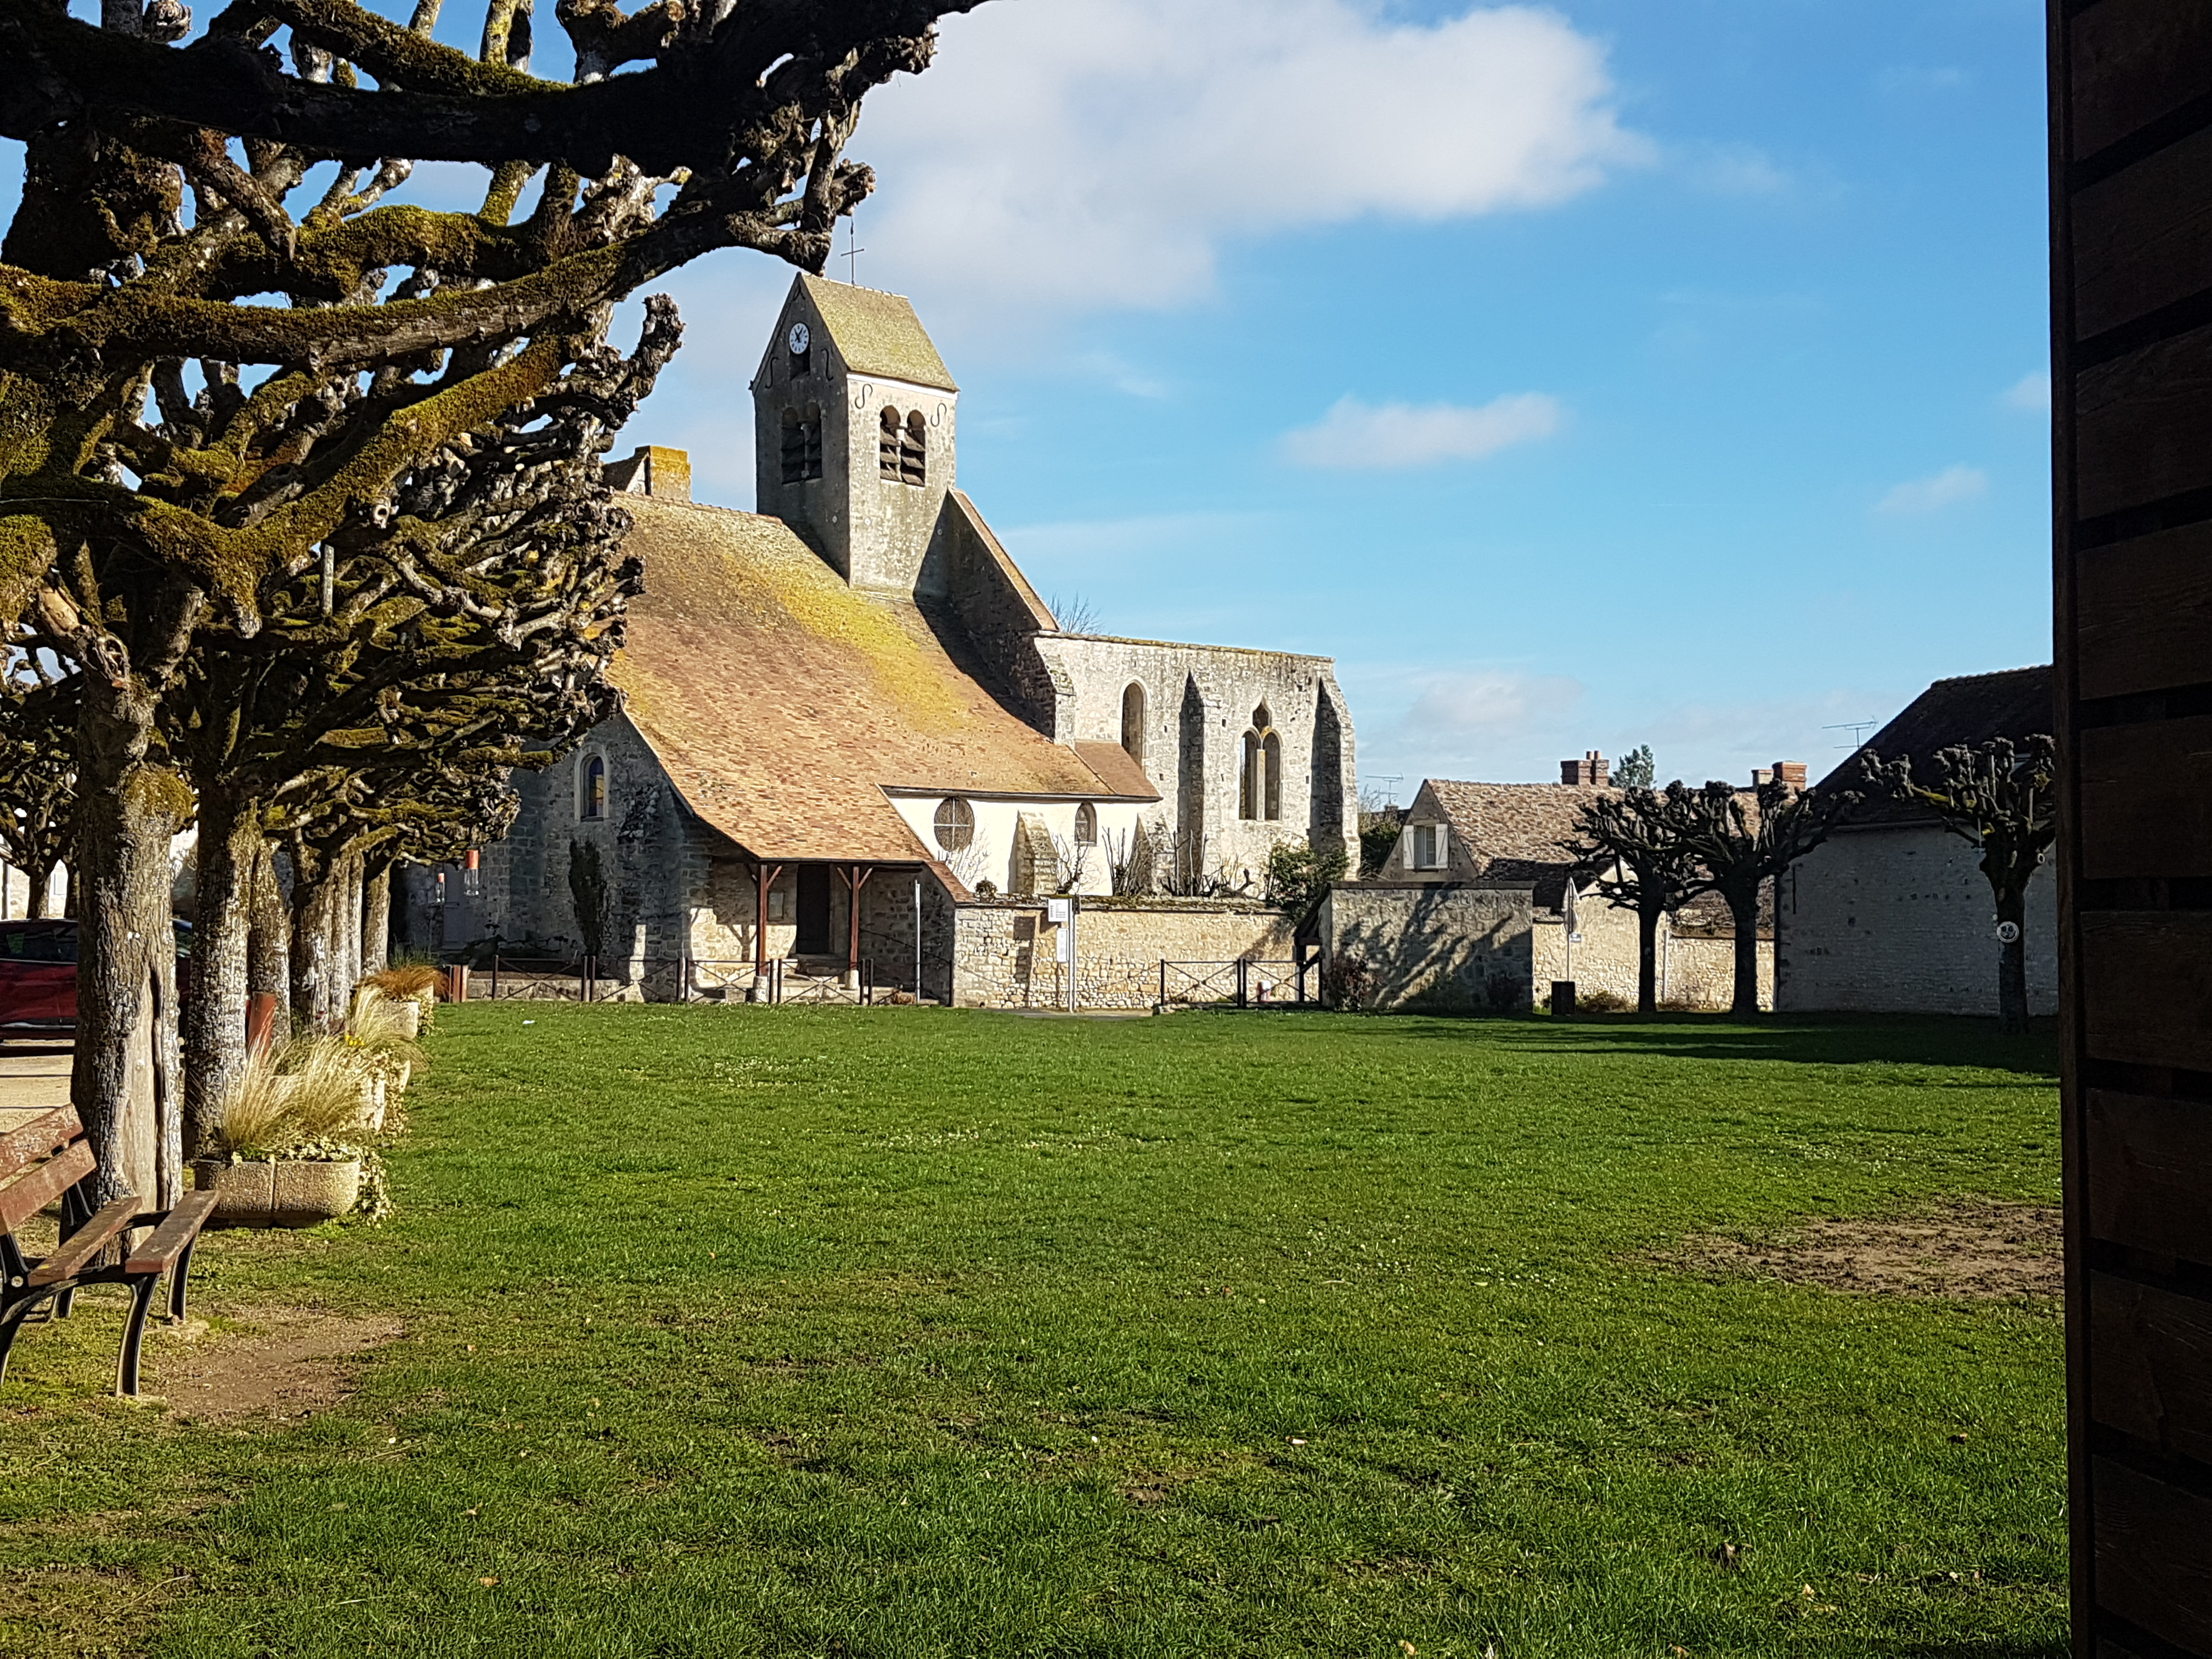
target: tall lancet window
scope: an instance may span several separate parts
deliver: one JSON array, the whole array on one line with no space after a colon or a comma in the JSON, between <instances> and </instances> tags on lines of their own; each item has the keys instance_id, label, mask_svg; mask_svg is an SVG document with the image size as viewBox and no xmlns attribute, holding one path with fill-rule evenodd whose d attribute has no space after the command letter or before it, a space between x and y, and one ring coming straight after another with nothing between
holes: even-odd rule
<instances>
[{"instance_id":1,"label":"tall lancet window","mask_svg":"<svg viewBox=\"0 0 2212 1659\"><path fill-rule=\"evenodd\" d=\"M1264 703L1254 710L1252 728L1244 735L1240 759L1239 817L1247 820L1276 820L1281 817L1281 741L1273 728L1271 714Z\"/></svg>"},{"instance_id":2,"label":"tall lancet window","mask_svg":"<svg viewBox=\"0 0 2212 1659\"><path fill-rule=\"evenodd\" d=\"M1142 684L1133 682L1124 690L1121 704L1121 746L1141 767L1145 762L1146 698Z\"/></svg>"}]
</instances>

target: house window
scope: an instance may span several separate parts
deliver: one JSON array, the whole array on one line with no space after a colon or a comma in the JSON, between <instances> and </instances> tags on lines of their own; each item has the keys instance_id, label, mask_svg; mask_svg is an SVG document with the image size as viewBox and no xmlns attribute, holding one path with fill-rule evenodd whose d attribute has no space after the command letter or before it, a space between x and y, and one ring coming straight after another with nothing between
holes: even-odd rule
<instances>
[{"instance_id":1,"label":"house window","mask_svg":"<svg viewBox=\"0 0 2212 1659\"><path fill-rule=\"evenodd\" d=\"M1077 845L1087 847L1097 845L1098 838L1097 816L1094 805L1086 802L1079 805L1075 817L1074 838Z\"/></svg>"},{"instance_id":2,"label":"house window","mask_svg":"<svg viewBox=\"0 0 2212 1659\"><path fill-rule=\"evenodd\" d=\"M1447 842L1446 833L1443 826L1432 823L1419 823L1412 826L1413 867L1421 870L1437 870L1444 867Z\"/></svg>"},{"instance_id":3,"label":"house window","mask_svg":"<svg viewBox=\"0 0 2212 1659\"><path fill-rule=\"evenodd\" d=\"M1142 766L1145 757L1146 697L1142 685L1133 682L1125 690L1121 702L1121 747Z\"/></svg>"},{"instance_id":4,"label":"house window","mask_svg":"<svg viewBox=\"0 0 2212 1659\"><path fill-rule=\"evenodd\" d=\"M603 757L595 755L587 757L583 766L580 794L579 817L586 820L603 819L606 814L606 769Z\"/></svg>"},{"instance_id":5,"label":"house window","mask_svg":"<svg viewBox=\"0 0 2212 1659\"><path fill-rule=\"evenodd\" d=\"M948 852L957 852L969 848L974 838L975 817L971 805L962 798L949 798L940 803L934 817L934 835L940 848Z\"/></svg>"},{"instance_id":6,"label":"house window","mask_svg":"<svg viewBox=\"0 0 2212 1659\"><path fill-rule=\"evenodd\" d=\"M818 404L809 404L804 413L795 410L787 410L782 416L781 449L781 483L787 484L820 479L823 476L822 414Z\"/></svg>"}]
</instances>

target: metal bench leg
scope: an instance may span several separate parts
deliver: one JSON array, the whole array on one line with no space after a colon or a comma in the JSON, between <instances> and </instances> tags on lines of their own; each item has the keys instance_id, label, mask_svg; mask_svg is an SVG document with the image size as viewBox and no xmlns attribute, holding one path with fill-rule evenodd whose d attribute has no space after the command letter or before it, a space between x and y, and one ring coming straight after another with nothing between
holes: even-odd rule
<instances>
[{"instance_id":1,"label":"metal bench leg","mask_svg":"<svg viewBox=\"0 0 2212 1659\"><path fill-rule=\"evenodd\" d=\"M66 1319L71 1316L76 1287L72 1286L58 1292L53 1299L52 1316L58 1319Z\"/></svg>"},{"instance_id":2,"label":"metal bench leg","mask_svg":"<svg viewBox=\"0 0 2212 1659\"><path fill-rule=\"evenodd\" d=\"M42 1296L32 1296L0 1311L0 1383L4 1383L10 1352L27 1316L47 1298Z\"/></svg>"},{"instance_id":3,"label":"metal bench leg","mask_svg":"<svg viewBox=\"0 0 2212 1659\"><path fill-rule=\"evenodd\" d=\"M185 1321L187 1306L187 1282L192 1254L198 1242L195 1238L185 1245L171 1270L169 1304L169 1318L173 1324L181 1324Z\"/></svg>"},{"instance_id":4,"label":"metal bench leg","mask_svg":"<svg viewBox=\"0 0 2212 1659\"><path fill-rule=\"evenodd\" d=\"M139 1279L132 1286L132 1300L118 1364L117 1395L136 1397L139 1391L140 1354L144 1328L159 1281L157 1275Z\"/></svg>"}]
</instances>

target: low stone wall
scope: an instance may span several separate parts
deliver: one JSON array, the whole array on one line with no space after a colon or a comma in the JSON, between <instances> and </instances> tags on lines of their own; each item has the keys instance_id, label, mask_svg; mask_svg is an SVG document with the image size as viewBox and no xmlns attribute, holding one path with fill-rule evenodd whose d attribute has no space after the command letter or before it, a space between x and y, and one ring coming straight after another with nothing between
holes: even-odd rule
<instances>
[{"instance_id":1,"label":"low stone wall","mask_svg":"<svg viewBox=\"0 0 2212 1659\"><path fill-rule=\"evenodd\" d=\"M1500 1007L1490 989L1494 977L1508 993L1502 1006L1524 1010L1532 1004L1532 894L1529 887L1433 883L1413 884L1349 883L1334 886L1323 904L1320 920L1325 976L1334 982L1357 986L1360 1006L1380 1009L1465 1011Z\"/></svg>"},{"instance_id":2,"label":"low stone wall","mask_svg":"<svg viewBox=\"0 0 2212 1659\"><path fill-rule=\"evenodd\" d=\"M1569 947L1559 917L1538 915L1534 926L1534 981L1538 1000L1544 1000L1553 981L1572 980L1582 999L1602 991L1633 1007L1638 999L1639 951L1638 920L1634 910L1592 898L1583 900L1577 918L1581 939ZM1662 916L1657 934L1659 995L1669 1006L1726 1009L1733 997L1734 939L1674 933ZM1775 949L1772 940L1763 938L1759 944L1760 1006L1773 1007Z\"/></svg>"},{"instance_id":3,"label":"low stone wall","mask_svg":"<svg viewBox=\"0 0 2212 1659\"><path fill-rule=\"evenodd\" d=\"M1158 1000L1161 961L1221 963L1241 960L1288 961L1293 957L1292 922L1282 911L1253 901L1089 897L1084 898L1077 923L1077 1003L1088 1008L1142 1008ZM957 1006L1055 1009L1067 1006L1066 968L1056 959L1059 930L1047 922L1045 900L1021 898L974 901L957 907L952 997Z\"/></svg>"}]
</instances>

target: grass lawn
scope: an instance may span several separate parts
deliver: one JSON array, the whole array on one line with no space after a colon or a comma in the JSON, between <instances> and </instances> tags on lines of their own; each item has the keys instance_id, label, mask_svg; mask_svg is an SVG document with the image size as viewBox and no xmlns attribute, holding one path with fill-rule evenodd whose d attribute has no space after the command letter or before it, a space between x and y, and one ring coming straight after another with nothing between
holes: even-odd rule
<instances>
[{"instance_id":1,"label":"grass lawn","mask_svg":"<svg viewBox=\"0 0 2212 1659\"><path fill-rule=\"evenodd\" d=\"M1881 1297L1658 1265L1683 1234L1762 1234L1800 1218L1921 1214L1960 1199L2056 1202L2057 1106L2050 1044L1944 1023L1756 1026L1213 1015L1106 1023L921 1012L505 1005L445 1010L392 1170L398 1218L306 1236L213 1235L202 1250L209 1334L149 1342L149 1389L287 1306L405 1328L354 1364L351 1397L306 1419L197 1420L100 1397L121 1305L110 1291L21 1341L0 1407L0 1653L247 1656L1893 1656L2021 1658L2063 1653L2063 1334L2051 1300Z\"/></svg>"}]
</instances>

